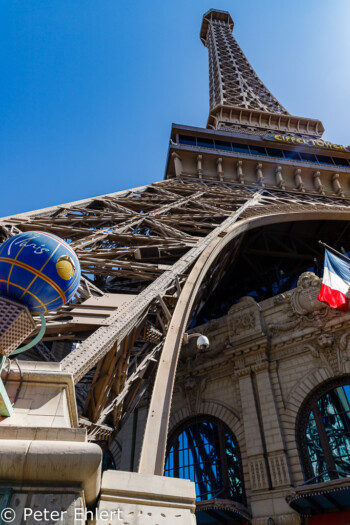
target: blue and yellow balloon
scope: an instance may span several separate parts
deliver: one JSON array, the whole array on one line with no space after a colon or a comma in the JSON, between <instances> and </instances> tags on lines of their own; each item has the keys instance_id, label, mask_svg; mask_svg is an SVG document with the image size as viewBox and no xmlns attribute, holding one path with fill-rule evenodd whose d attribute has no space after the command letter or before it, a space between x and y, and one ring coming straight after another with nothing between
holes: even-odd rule
<instances>
[{"instance_id":1,"label":"blue and yellow balloon","mask_svg":"<svg viewBox=\"0 0 350 525\"><path fill-rule=\"evenodd\" d=\"M44 314L51 310L55 310L62 306L73 297L78 287L81 275L79 262L75 253L66 242L52 234L41 232L25 232L14 236L0 245L0 295L6 296L15 300L26 306L33 315Z\"/></svg>"},{"instance_id":2,"label":"blue and yellow balloon","mask_svg":"<svg viewBox=\"0 0 350 525\"><path fill-rule=\"evenodd\" d=\"M34 339L29 343L12 351L11 356L29 349L39 342L45 333L45 313L59 308L72 298L78 287L81 275L79 262L77 256L67 243L53 234L42 232L24 232L12 237L0 245L0 297L4 296L13 300L28 308L31 314L41 316L41 329ZM0 415L9 417L13 412L13 407L3 383L0 378ZM0 373L9 351L0 348Z\"/></svg>"}]
</instances>

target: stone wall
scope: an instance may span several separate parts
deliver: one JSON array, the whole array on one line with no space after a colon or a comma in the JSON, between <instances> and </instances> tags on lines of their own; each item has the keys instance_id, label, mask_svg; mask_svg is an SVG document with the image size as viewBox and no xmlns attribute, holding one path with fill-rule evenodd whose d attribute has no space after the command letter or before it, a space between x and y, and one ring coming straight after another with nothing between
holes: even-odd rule
<instances>
[{"instance_id":1,"label":"stone wall","mask_svg":"<svg viewBox=\"0 0 350 525\"><path fill-rule=\"evenodd\" d=\"M291 486L296 486L305 480L296 442L296 419L302 403L313 390L326 381L350 373L350 336L346 336L350 323L350 314L332 310L317 300L321 282L314 274L306 273L300 276L297 288L257 304L252 297L243 297L237 304L233 305L225 317L213 320L194 330L208 336L211 344L208 352L198 352L194 341L183 347L178 367L169 430L170 434L181 423L188 418L198 415L211 415L225 422L237 439L242 457L244 481L248 505L253 517L253 525L266 523L269 517L274 518L276 524L299 524L299 518L286 503L285 496ZM125 438L131 435L126 433L120 443L122 454L126 451Z\"/></svg>"}]
</instances>

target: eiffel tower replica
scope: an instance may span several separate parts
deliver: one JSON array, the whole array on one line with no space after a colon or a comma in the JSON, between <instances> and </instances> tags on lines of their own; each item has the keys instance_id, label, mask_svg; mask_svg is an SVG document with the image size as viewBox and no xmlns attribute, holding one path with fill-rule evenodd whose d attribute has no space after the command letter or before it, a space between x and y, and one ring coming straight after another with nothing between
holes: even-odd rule
<instances>
[{"instance_id":1,"label":"eiffel tower replica","mask_svg":"<svg viewBox=\"0 0 350 525\"><path fill-rule=\"evenodd\" d=\"M177 124L172 126L164 180L136 188L2 218L0 224L1 242L23 231L48 231L67 241L79 257L83 278L74 300L59 310L47 315L47 328L44 340L21 358L28 360L60 363L61 370L73 375L79 414L79 425L87 430L90 441L97 441L106 451L140 402L148 395L149 407L139 466L140 474L163 475L169 417L178 356L188 329L209 315L215 301L220 302L221 284L233 279L232 302L246 292L238 271L248 264L251 274L259 274L259 257L270 255L286 258L300 273L322 258L321 247L308 247L304 233L273 240L273 246L260 247L264 226L305 223L318 225L317 234L328 240L337 231L336 246L341 247L346 233L330 226L350 218L349 176L350 172L350 148L323 140L324 127L319 120L291 115L263 84L248 61L232 34L234 24L229 12L209 10L203 18L199 37L209 53L210 109L206 129ZM250 262L235 269L233 262L238 259L251 232L256 232L256 241L250 244ZM267 289L276 278L266 276Z\"/></svg>"}]
</instances>

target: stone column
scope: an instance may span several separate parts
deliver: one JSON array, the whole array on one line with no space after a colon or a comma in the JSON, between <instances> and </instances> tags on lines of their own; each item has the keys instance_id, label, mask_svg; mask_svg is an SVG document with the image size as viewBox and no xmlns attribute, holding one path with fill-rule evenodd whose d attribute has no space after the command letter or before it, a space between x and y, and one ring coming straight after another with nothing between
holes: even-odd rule
<instances>
[{"instance_id":1,"label":"stone column","mask_svg":"<svg viewBox=\"0 0 350 525\"><path fill-rule=\"evenodd\" d=\"M0 481L5 493L2 506L7 508L12 515L4 516L16 525L23 523L34 525L38 523L74 524L83 525L86 505L95 505L100 490L102 453L100 447L87 441L86 429L78 428L78 418L72 374L62 373L59 363L39 363L19 361L17 365L12 361L10 369L2 371L2 379L14 408L13 414L9 417L2 417L0 423Z\"/></svg>"},{"instance_id":2,"label":"stone column","mask_svg":"<svg viewBox=\"0 0 350 525\"><path fill-rule=\"evenodd\" d=\"M269 372L267 362L252 367L256 375L256 381L258 392L263 430L271 475L271 479L273 487L286 486L290 486L291 484L285 452L285 448L282 435L282 430L280 424Z\"/></svg>"},{"instance_id":3,"label":"stone column","mask_svg":"<svg viewBox=\"0 0 350 525\"><path fill-rule=\"evenodd\" d=\"M286 502L285 497L285 492L286 488L291 486L290 472L288 466L288 461L285 449L282 429L280 424L278 411L271 381L268 361L267 359L251 367L254 374L256 388L258 409L262 425L264 446L268 464L268 470L271 482L271 490L263 494L257 495L252 498L252 507L254 519L252 525L259 525L267 522L268 518L272 517L276 524L295 525L300 523L300 516L293 511Z\"/></svg>"},{"instance_id":4,"label":"stone column","mask_svg":"<svg viewBox=\"0 0 350 525\"><path fill-rule=\"evenodd\" d=\"M244 297L236 304L231 307L227 317L229 338L235 365L235 372L239 382L241 404L250 481L251 488L250 503L252 514L252 525L266 525L271 517L276 525L297 525L301 522L299 515L292 511L285 500L285 489L290 486L290 479L286 459L282 433L270 377L267 348L269 344L265 331L261 310L252 297Z\"/></svg>"},{"instance_id":5,"label":"stone column","mask_svg":"<svg viewBox=\"0 0 350 525\"><path fill-rule=\"evenodd\" d=\"M261 431L257 409L252 377L250 368L247 367L236 372L239 378L239 384L242 406L243 422L246 441L247 455L250 478L252 490L268 489L269 485L269 480L266 461L264 457L264 450Z\"/></svg>"}]
</instances>

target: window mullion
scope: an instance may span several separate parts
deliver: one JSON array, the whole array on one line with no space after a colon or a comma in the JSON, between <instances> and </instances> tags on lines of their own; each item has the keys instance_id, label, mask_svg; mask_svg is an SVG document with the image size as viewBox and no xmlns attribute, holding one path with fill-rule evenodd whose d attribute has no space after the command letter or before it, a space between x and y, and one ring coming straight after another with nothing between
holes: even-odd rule
<instances>
[{"instance_id":1,"label":"window mullion","mask_svg":"<svg viewBox=\"0 0 350 525\"><path fill-rule=\"evenodd\" d=\"M179 478L179 441L180 437L178 436L175 440L174 447L174 451L173 455L174 461L174 477Z\"/></svg>"},{"instance_id":2,"label":"window mullion","mask_svg":"<svg viewBox=\"0 0 350 525\"><path fill-rule=\"evenodd\" d=\"M219 453L220 457L221 473L223 481L225 498L230 499L230 482L228 472L227 459L225 439L225 433L223 428L221 424L218 426L219 440Z\"/></svg>"},{"instance_id":3,"label":"window mullion","mask_svg":"<svg viewBox=\"0 0 350 525\"><path fill-rule=\"evenodd\" d=\"M321 446L324 452L328 472L331 479L335 479L339 476L336 475L336 468L334 460L331 449L329 443L328 437L325 430L321 413L318 406L318 404L316 401L312 409L315 415L315 420L318 432L320 439Z\"/></svg>"}]
</instances>

